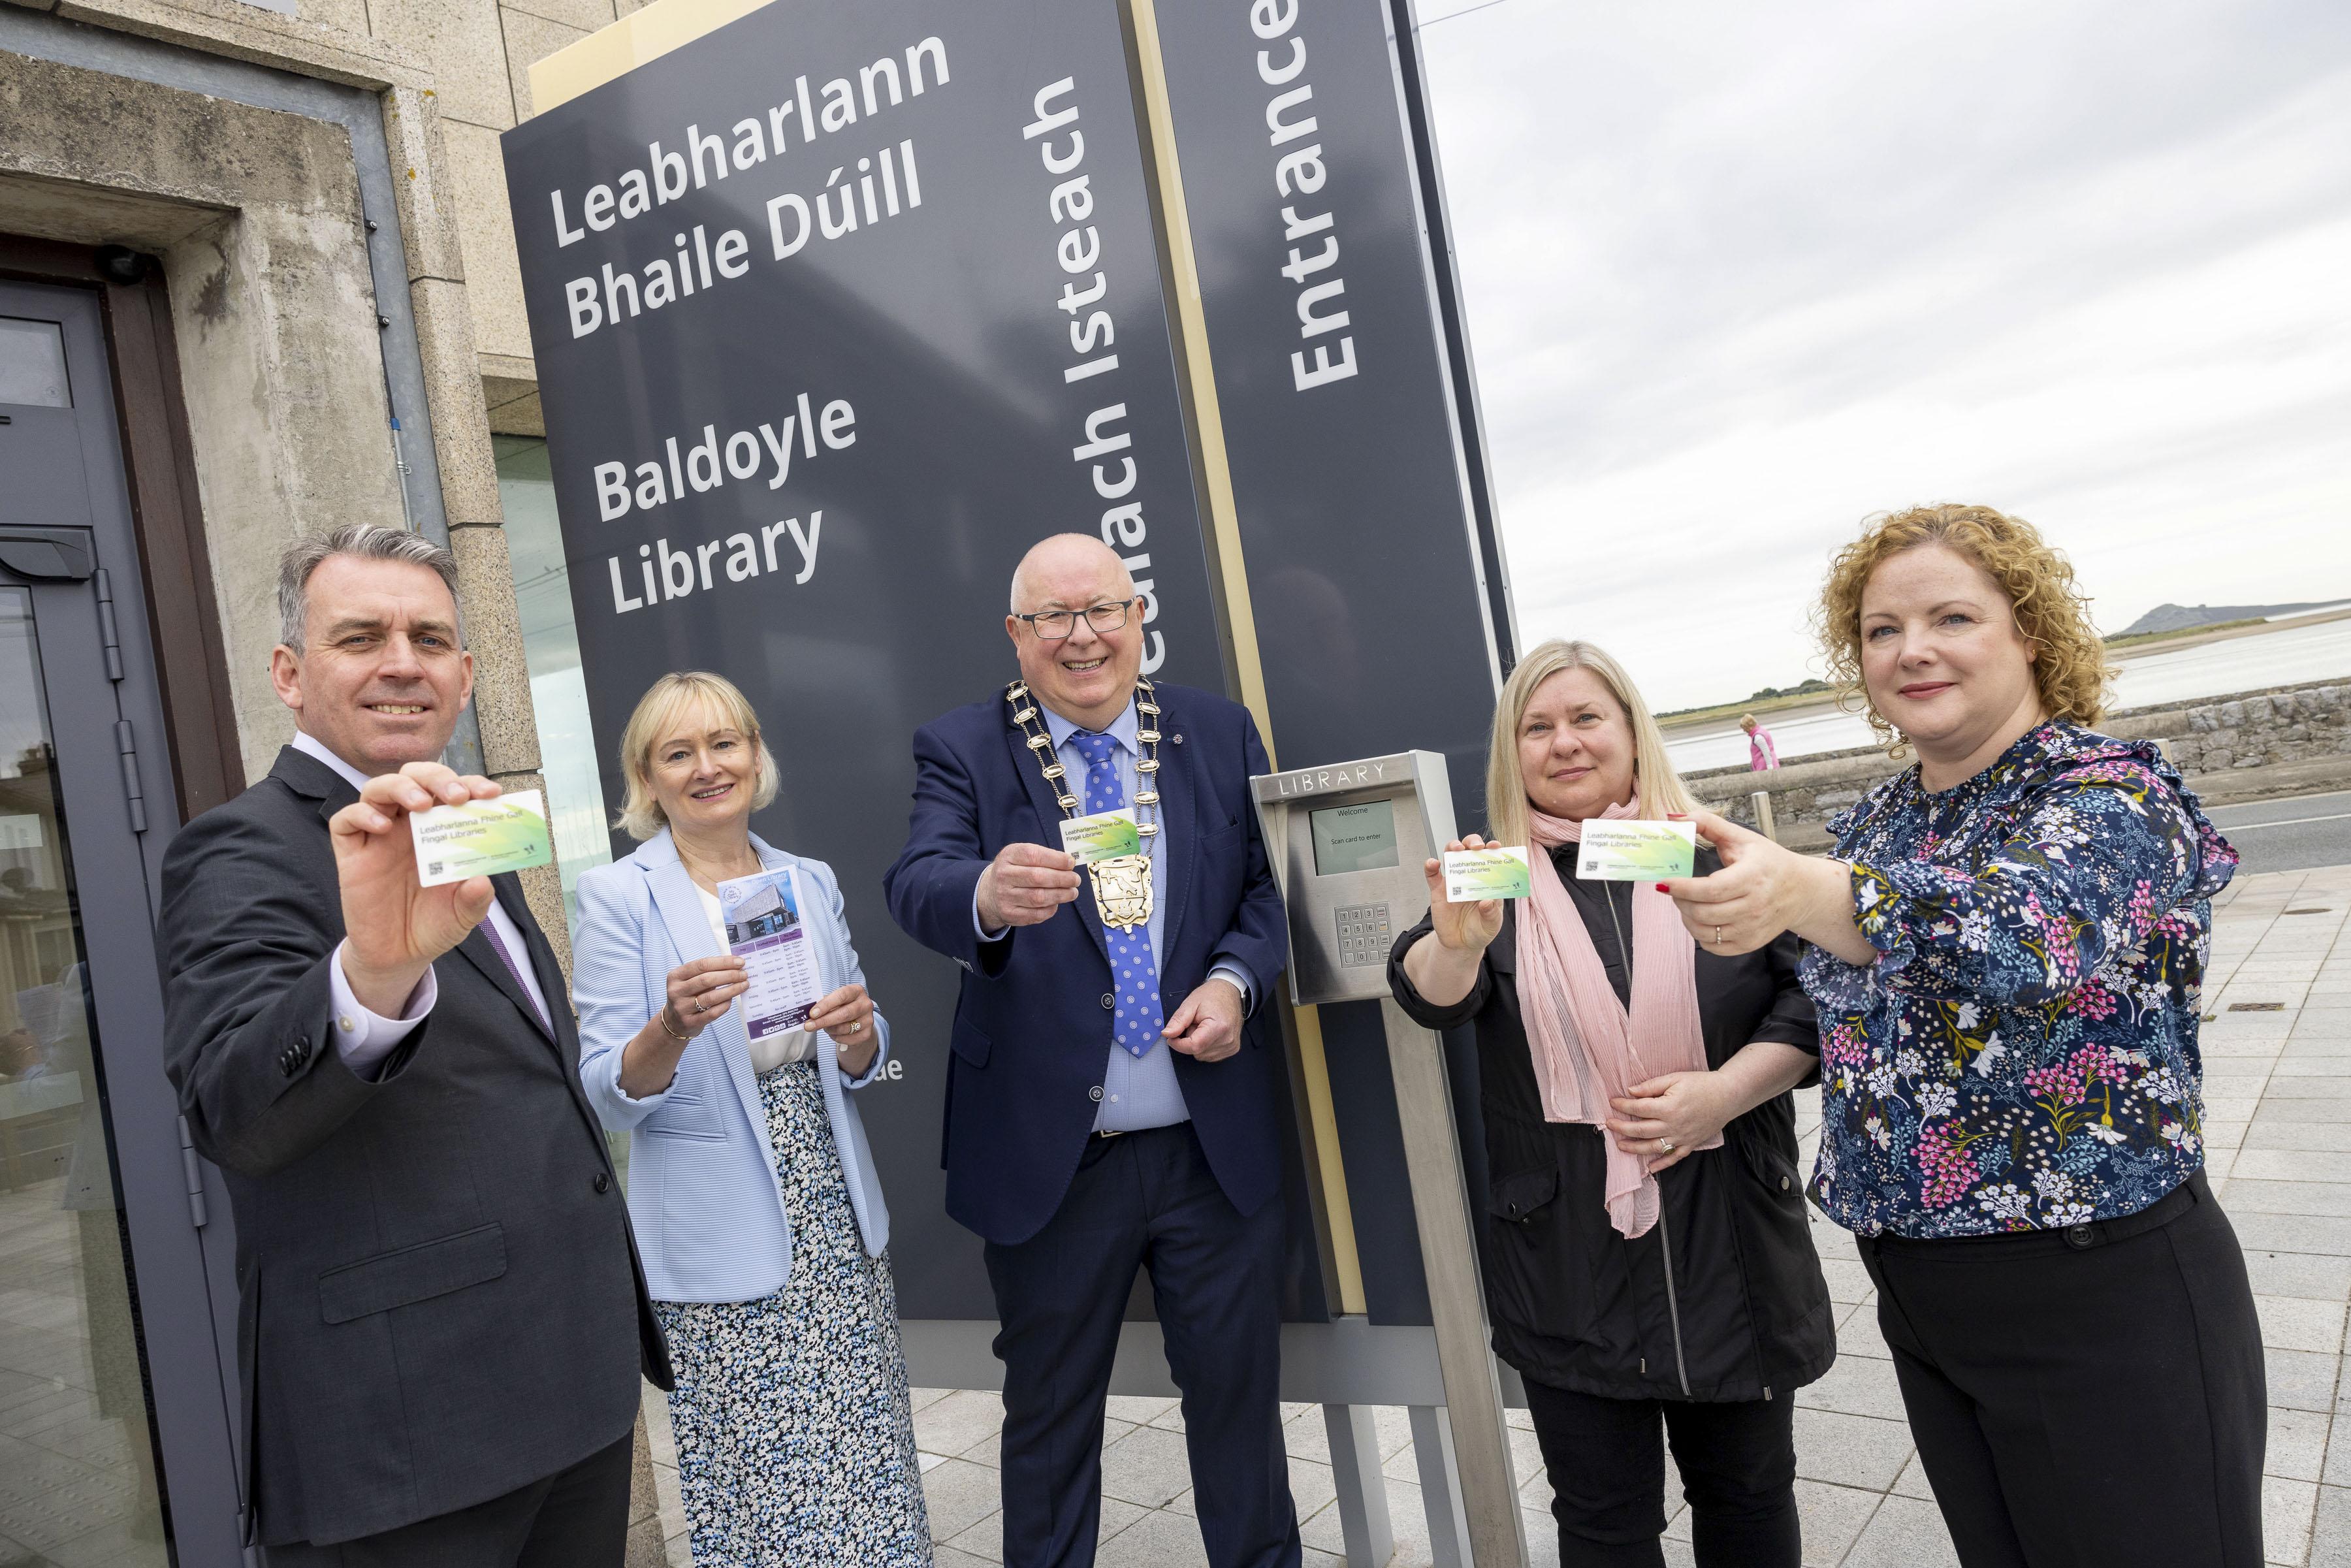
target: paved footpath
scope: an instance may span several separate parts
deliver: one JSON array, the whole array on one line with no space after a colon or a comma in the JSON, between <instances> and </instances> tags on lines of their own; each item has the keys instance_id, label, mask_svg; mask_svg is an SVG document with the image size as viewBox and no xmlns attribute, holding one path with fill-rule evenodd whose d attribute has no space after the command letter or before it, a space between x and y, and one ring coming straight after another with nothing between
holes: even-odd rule
<instances>
[{"instance_id":1,"label":"paved footpath","mask_svg":"<svg viewBox=\"0 0 2351 1568\"><path fill-rule=\"evenodd\" d=\"M2346 1305L2351 1299L2351 938L2337 946L2351 909L2351 865L2241 877L2219 908L2203 1037L2210 1173L2246 1248L2267 1346L2270 1415L2265 1506L2268 1562L2300 1568L2351 1568L2351 1379L2344 1366ZM1957 1563L1915 1456L1866 1279L1848 1236L1815 1217L1814 1234L1840 1313L1840 1360L1829 1375L1800 1396L1796 1427L1806 1563L1850 1568L1935 1568ZM1103 1453L1102 1568L1203 1564L1177 1408L1170 1399L1113 1399ZM996 1464L1001 1406L990 1392L917 1390L915 1425L940 1568L1000 1562ZM1309 1568L1334 1568L1344 1561L1320 1410L1301 1406L1285 1407L1293 1492L1303 1518ZM1431 1563L1405 1412L1381 1409L1378 1423L1399 1567ZM1549 1492L1523 1411L1510 1414L1531 1562L1556 1564L1556 1533L1547 1512ZM656 1472L674 1563L687 1562L661 1401L652 1399ZM1668 1527L1667 1563L1690 1563L1685 1509ZM1818 1097L1802 1097L1808 1151Z\"/></svg>"}]
</instances>

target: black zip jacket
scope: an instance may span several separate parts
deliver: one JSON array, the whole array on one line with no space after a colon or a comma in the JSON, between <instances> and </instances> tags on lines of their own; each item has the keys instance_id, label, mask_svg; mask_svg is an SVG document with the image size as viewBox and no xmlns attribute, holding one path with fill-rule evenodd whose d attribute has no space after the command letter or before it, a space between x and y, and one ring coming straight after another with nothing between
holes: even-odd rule
<instances>
[{"instance_id":1,"label":"black zip jacket","mask_svg":"<svg viewBox=\"0 0 2351 1568\"><path fill-rule=\"evenodd\" d=\"M1481 1249L1494 1351L1505 1362L1535 1381L1602 1396L1727 1402L1781 1397L1823 1375L1834 1359L1834 1313L1810 1233L1790 1093L1779 1094L1727 1125L1721 1148L1697 1152L1660 1175L1662 1222L1631 1241L1613 1228L1604 1202L1605 1132L1586 1125L1545 1122L1516 991L1516 909L1510 906L1468 997L1447 1008L1420 998L1403 969L1404 954L1433 927L1426 917L1393 946L1388 975L1395 998L1416 1022L1441 1030L1475 1021L1489 1182ZM1708 1063L1718 1068L1752 1040L1776 1040L1818 1053L1815 1015L1797 979L1798 940L1785 935L1767 949L1732 957L1698 950L1694 969ZM1631 924L1626 883L1578 881L1572 845L1552 858L1622 1002L1629 998ZM1699 874L1719 867L1712 850L1700 848Z\"/></svg>"}]
</instances>

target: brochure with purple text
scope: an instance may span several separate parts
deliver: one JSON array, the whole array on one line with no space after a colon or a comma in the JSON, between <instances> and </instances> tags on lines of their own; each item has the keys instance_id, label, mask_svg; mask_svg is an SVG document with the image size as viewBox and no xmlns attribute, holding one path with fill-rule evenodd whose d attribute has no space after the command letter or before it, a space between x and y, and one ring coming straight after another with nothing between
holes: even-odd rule
<instances>
[{"instance_id":1,"label":"brochure with purple text","mask_svg":"<svg viewBox=\"0 0 2351 1568\"><path fill-rule=\"evenodd\" d=\"M717 883L716 890L725 921L730 952L744 962L749 986L742 1000L748 1036L755 1040L801 1027L823 993L816 959L800 916L799 889L791 868L778 868Z\"/></svg>"}]
</instances>

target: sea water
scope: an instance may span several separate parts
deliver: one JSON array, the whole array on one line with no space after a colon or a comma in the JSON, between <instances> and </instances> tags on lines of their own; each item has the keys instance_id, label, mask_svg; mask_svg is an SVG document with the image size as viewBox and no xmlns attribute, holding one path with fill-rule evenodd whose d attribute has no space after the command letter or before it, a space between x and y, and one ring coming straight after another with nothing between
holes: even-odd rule
<instances>
[{"instance_id":1,"label":"sea water","mask_svg":"<svg viewBox=\"0 0 2351 1568\"><path fill-rule=\"evenodd\" d=\"M2118 710L2274 688L2351 681L2351 617L2225 640L2118 658L2111 706ZM1782 760L1873 745L1874 736L1862 716L1831 710L1778 718L1760 716L1774 738ZM1669 734L1667 750L1677 768L1692 772L1748 762L1749 742L1732 717L1694 733Z\"/></svg>"}]
</instances>

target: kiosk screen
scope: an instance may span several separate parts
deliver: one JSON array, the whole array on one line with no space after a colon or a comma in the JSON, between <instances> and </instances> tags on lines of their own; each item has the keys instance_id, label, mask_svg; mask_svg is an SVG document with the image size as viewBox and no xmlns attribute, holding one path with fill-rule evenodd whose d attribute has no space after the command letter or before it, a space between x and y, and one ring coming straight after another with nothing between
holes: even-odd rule
<instances>
[{"instance_id":1,"label":"kiosk screen","mask_svg":"<svg viewBox=\"0 0 2351 1568\"><path fill-rule=\"evenodd\" d=\"M1313 810L1309 813L1316 874L1325 876L1362 871L1395 868L1399 864L1393 801L1384 800Z\"/></svg>"}]
</instances>

